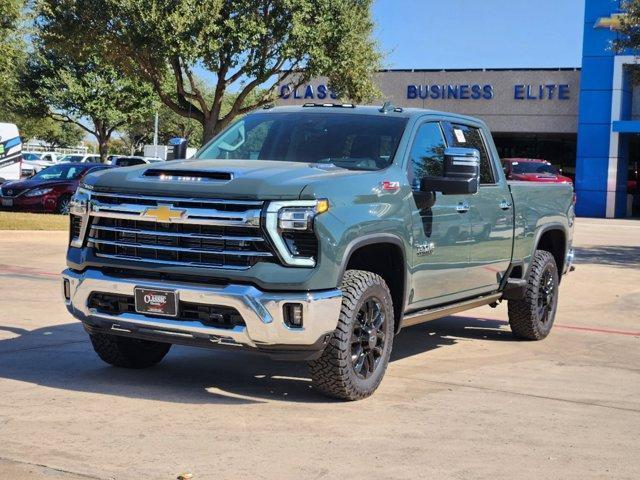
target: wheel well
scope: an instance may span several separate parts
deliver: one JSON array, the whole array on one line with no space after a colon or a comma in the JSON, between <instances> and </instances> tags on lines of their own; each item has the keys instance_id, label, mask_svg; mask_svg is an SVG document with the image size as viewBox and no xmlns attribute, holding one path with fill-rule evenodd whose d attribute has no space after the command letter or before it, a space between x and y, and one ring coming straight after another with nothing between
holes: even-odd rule
<instances>
[{"instance_id":1,"label":"wheel well","mask_svg":"<svg viewBox=\"0 0 640 480\"><path fill-rule=\"evenodd\" d=\"M404 307L405 283L405 271L404 256L402 250L398 245L391 243L378 243L360 247L351 254L346 269L353 269L369 271L381 276L385 281L390 290L393 303L394 312L395 330L397 331L401 320Z\"/></svg>"},{"instance_id":2,"label":"wheel well","mask_svg":"<svg viewBox=\"0 0 640 480\"><path fill-rule=\"evenodd\" d=\"M554 230L549 230L543 233L538 243L537 248L539 250L545 250L552 254L555 260L559 272L563 272L563 266L565 253L566 243L565 235L563 231L558 229L552 229Z\"/></svg>"}]
</instances>

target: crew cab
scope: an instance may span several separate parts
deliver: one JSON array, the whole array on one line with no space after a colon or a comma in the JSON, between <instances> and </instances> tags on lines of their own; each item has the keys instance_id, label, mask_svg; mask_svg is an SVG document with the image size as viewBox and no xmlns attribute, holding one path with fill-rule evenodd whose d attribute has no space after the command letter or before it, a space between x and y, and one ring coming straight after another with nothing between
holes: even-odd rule
<instances>
[{"instance_id":1,"label":"crew cab","mask_svg":"<svg viewBox=\"0 0 640 480\"><path fill-rule=\"evenodd\" d=\"M507 302L511 329L516 338L541 340L550 333L556 312L560 279L571 268L574 209L572 185L507 182L488 128L479 119L422 109L327 104L269 108L242 117L201 148L191 160L114 169L87 175L72 200L70 240L63 280L63 297L69 312L83 323L98 357L112 365L131 368L152 366L162 360L173 344L259 351L280 359L307 361L315 388L326 395L349 400L365 398L377 388L385 373L396 334L404 327L480 306Z\"/></svg>"}]
</instances>

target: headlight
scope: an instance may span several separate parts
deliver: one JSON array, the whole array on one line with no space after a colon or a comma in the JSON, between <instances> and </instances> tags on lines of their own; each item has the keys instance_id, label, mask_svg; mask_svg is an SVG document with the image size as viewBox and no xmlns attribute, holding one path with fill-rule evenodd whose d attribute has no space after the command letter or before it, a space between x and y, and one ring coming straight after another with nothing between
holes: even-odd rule
<instances>
[{"instance_id":1,"label":"headlight","mask_svg":"<svg viewBox=\"0 0 640 480\"><path fill-rule=\"evenodd\" d=\"M71 222L70 243L72 247L80 248L84 245L84 241L89 223L89 204L91 197L91 192L80 186L72 197L70 203L70 218Z\"/></svg>"},{"instance_id":2,"label":"headlight","mask_svg":"<svg viewBox=\"0 0 640 480\"><path fill-rule=\"evenodd\" d=\"M294 235L302 235L301 240L307 247L311 236L313 241L317 242L314 231L314 220L316 216L325 212L329 209L329 202L325 199L306 201L308 200L271 202L267 208L266 221L267 230L272 241L277 249L280 256L286 265L306 267L312 267L316 265L315 248L311 252L309 248L297 248Z\"/></svg>"},{"instance_id":3,"label":"headlight","mask_svg":"<svg viewBox=\"0 0 640 480\"><path fill-rule=\"evenodd\" d=\"M38 188L40 189L35 189L27 192L26 194L25 192L25 197L35 197L45 195L49 193L54 189L52 188Z\"/></svg>"}]
</instances>

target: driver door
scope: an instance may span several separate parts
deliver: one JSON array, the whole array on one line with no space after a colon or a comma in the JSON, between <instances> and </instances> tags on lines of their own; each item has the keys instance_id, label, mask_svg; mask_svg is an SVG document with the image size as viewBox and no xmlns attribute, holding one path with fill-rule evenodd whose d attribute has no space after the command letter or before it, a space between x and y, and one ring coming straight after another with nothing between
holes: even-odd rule
<instances>
[{"instance_id":1,"label":"driver door","mask_svg":"<svg viewBox=\"0 0 640 480\"><path fill-rule=\"evenodd\" d=\"M470 195L444 195L436 193L435 203L429 208L421 208L425 195L420 189L420 180L426 176L442 176L444 165L444 151L447 146L442 125L437 121L426 121L416 126L408 161L408 176L414 192L412 269L413 291L410 300L410 308L423 308L433 305L453 301L464 296L464 292L473 288L467 274L469 265L471 232L471 222L468 214Z\"/></svg>"}]
</instances>

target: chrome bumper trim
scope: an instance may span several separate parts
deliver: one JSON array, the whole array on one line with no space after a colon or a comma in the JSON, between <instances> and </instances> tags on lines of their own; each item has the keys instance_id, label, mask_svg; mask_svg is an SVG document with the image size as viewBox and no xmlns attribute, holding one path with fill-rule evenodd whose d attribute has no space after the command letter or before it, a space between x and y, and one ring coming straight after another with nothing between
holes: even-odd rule
<instances>
[{"instance_id":1,"label":"chrome bumper trim","mask_svg":"<svg viewBox=\"0 0 640 480\"><path fill-rule=\"evenodd\" d=\"M264 292L252 286L240 285L230 285L219 287L177 282L158 282L153 280L112 277L95 270L90 270L80 273L68 269L62 272L62 277L70 282L70 299L65 301L68 310L73 316L86 323L109 323L115 332L129 331L133 337L136 330L152 331L182 338L207 339L215 343L235 343L252 347L283 345L309 346L317 342L322 336L336 329L343 293L338 289L316 292L288 292L276 293ZM227 329L206 326L196 321L183 321L176 319L151 317L136 313L125 313L117 315L104 314L87 306L91 292L100 292L134 296L134 288L138 286L154 289L176 290L179 300L188 302L232 307L238 310L246 325ZM301 303L303 307L304 326L300 328L290 328L284 323L283 308L285 303Z\"/></svg>"},{"instance_id":2,"label":"chrome bumper trim","mask_svg":"<svg viewBox=\"0 0 640 480\"><path fill-rule=\"evenodd\" d=\"M575 258L575 253L573 248L570 248L568 251L566 256L564 265L565 265L563 273L567 273L572 271L575 270L575 266L573 265Z\"/></svg>"}]
</instances>

